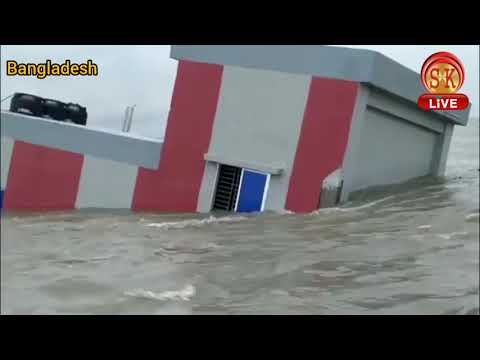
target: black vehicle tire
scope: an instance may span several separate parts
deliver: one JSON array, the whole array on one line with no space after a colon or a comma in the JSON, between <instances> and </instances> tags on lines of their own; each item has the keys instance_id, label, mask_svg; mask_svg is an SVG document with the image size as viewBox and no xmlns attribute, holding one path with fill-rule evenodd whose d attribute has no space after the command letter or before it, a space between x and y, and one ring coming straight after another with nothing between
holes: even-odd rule
<instances>
[{"instance_id":1,"label":"black vehicle tire","mask_svg":"<svg viewBox=\"0 0 480 360\"><path fill-rule=\"evenodd\" d=\"M83 107L77 104L70 103L66 105L66 113L67 119L78 125L82 125L86 127L88 114L87 113L86 108Z\"/></svg>"},{"instance_id":2,"label":"black vehicle tire","mask_svg":"<svg viewBox=\"0 0 480 360\"><path fill-rule=\"evenodd\" d=\"M63 122L66 120L67 116L65 106L65 104L59 101L49 99L45 99L43 105L43 116L58 121Z\"/></svg>"},{"instance_id":3,"label":"black vehicle tire","mask_svg":"<svg viewBox=\"0 0 480 360\"><path fill-rule=\"evenodd\" d=\"M11 112L27 114L33 116L37 117L41 117L43 113L43 99L39 97L33 95L21 93L16 93L12 98L10 105L10 110Z\"/></svg>"}]
</instances>

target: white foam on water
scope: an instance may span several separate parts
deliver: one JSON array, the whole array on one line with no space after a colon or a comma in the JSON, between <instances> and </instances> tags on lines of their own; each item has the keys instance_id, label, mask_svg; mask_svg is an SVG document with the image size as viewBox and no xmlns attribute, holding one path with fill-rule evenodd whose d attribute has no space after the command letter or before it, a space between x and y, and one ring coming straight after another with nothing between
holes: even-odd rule
<instances>
[{"instance_id":1,"label":"white foam on water","mask_svg":"<svg viewBox=\"0 0 480 360\"><path fill-rule=\"evenodd\" d=\"M199 220L195 219L176 222L155 223L151 223L146 226L163 230L176 229L183 229L189 227L201 227L206 225L224 223L231 223L243 221L248 219L245 217L228 217L218 218L211 216L208 218Z\"/></svg>"},{"instance_id":2,"label":"white foam on water","mask_svg":"<svg viewBox=\"0 0 480 360\"><path fill-rule=\"evenodd\" d=\"M420 225L422 226L418 226L418 229L422 230L426 230L431 229L432 226L430 225Z\"/></svg>"},{"instance_id":3,"label":"white foam on water","mask_svg":"<svg viewBox=\"0 0 480 360\"><path fill-rule=\"evenodd\" d=\"M478 219L480 218L480 213L474 213L467 215L465 219L467 220L471 220Z\"/></svg>"},{"instance_id":4,"label":"white foam on water","mask_svg":"<svg viewBox=\"0 0 480 360\"><path fill-rule=\"evenodd\" d=\"M446 234L438 234L438 237L448 240L455 236L464 236L469 234L466 232L452 232L454 233Z\"/></svg>"},{"instance_id":5,"label":"white foam on water","mask_svg":"<svg viewBox=\"0 0 480 360\"><path fill-rule=\"evenodd\" d=\"M295 212L289 210L283 209L281 210L275 210L274 213L280 215L295 215Z\"/></svg>"},{"instance_id":6,"label":"white foam on water","mask_svg":"<svg viewBox=\"0 0 480 360\"><path fill-rule=\"evenodd\" d=\"M61 260L52 261L52 263L69 264L69 265L74 264L80 264L96 262L108 261L115 257L115 256L111 255L109 256L100 257L86 258L72 258Z\"/></svg>"},{"instance_id":7,"label":"white foam on water","mask_svg":"<svg viewBox=\"0 0 480 360\"><path fill-rule=\"evenodd\" d=\"M326 190L333 190L337 189L340 185L343 177L342 170L343 169L338 169L332 173L324 180L323 185L323 189Z\"/></svg>"},{"instance_id":8,"label":"white foam on water","mask_svg":"<svg viewBox=\"0 0 480 360\"><path fill-rule=\"evenodd\" d=\"M389 196L360 206L354 207L345 207L327 208L318 210L311 213L311 215L316 215L333 213L340 212L351 212L368 209L382 203L386 202L395 198L395 196Z\"/></svg>"},{"instance_id":9,"label":"white foam on water","mask_svg":"<svg viewBox=\"0 0 480 360\"><path fill-rule=\"evenodd\" d=\"M410 199L399 201L401 202L397 202L397 205L403 205L413 203L420 203L423 201L429 201L437 198L443 194L440 193L435 193L427 196L419 197L414 197ZM406 194L401 194L404 195Z\"/></svg>"},{"instance_id":10,"label":"white foam on water","mask_svg":"<svg viewBox=\"0 0 480 360\"><path fill-rule=\"evenodd\" d=\"M182 289L175 291L166 291L158 293L152 291L141 289L130 291L123 293L127 296L152 300L163 301L190 301L192 297L196 294L196 289L193 285L189 284Z\"/></svg>"}]
</instances>

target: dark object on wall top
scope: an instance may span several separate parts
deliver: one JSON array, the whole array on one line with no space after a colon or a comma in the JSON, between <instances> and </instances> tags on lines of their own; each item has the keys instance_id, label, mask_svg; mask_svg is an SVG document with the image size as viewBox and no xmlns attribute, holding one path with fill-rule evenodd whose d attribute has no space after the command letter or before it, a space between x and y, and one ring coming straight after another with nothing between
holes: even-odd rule
<instances>
[{"instance_id":1,"label":"dark object on wall top","mask_svg":"<svg viewBox=\"0 0 480 360\"><path fill-rule=\"evenodd\" d=\"M43 99L39 97L32 95L20 93L16 93L12 98L10 106L10 112L22 113L37 117L43 117Z\"/></svg>"},{"instance_id":2,"label":"dark object on wall top","mask_svg":"<svg viewBox=\"0 0 480 360\"><path fill-rule=\"evenodd\" d=\"M67 116L66 113L65 104L61 102L54 100L48 99L44 99L43 106L43 117L63 122L65 121Z\"/></svg>"},{"instance_id":3,"label":"dark object on wall top","mask_svg":"<svg viewBox=\"0 0 480 360\"><path fill-rule=\"evenodd\" d=\"M81 106L77 104L70 103L66 105L66 118L76 124L81 125L86 125L87 121L87 117L88 117L86 108Z\"/></svg>"},{"instance_id":4,"label":"dark object on wall top","mask_svg":"<svg viewBox=\"0 0 480 360\"><path fill-rule=\"evenodd\" d=\"M86 126L88 114L87 113L87 109L77 104L70 103L66 104L57 100L49 99L44 99L40 97L28 94L20 93L16 93L12 98L10 106L10 111L12 112L21 113L37 117L45 118L63 122L68 121L78 125Z\"/></svg>"}]
</instances>

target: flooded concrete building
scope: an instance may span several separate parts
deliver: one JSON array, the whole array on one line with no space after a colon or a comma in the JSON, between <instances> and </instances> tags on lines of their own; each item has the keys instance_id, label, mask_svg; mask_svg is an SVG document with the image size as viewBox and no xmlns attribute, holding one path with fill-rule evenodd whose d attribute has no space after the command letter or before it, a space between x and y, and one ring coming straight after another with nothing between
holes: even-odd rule
<instances>
[{"instance_id":1,"label":"flooded concrete building","mask_svg":"<svg viewBox=\"0 0 480 360\"><path fill-rule=\"evenodd\" d=\"M1 112L3 208L15 210L37 210L95 208L123 208L138 211L181 212L208 212L215 210L242 212L280 211L309 212L346 201L353 192L375 186L397 184L422 176L443 176L454 126L467 124L469 111L447 112L426 112L417 107L417 99L424 91L419 74L375 52L323 46L172 45L171 57L178 60L178 69L164 141L51 121L8 112Z\"/></svg>"}]
</instances>

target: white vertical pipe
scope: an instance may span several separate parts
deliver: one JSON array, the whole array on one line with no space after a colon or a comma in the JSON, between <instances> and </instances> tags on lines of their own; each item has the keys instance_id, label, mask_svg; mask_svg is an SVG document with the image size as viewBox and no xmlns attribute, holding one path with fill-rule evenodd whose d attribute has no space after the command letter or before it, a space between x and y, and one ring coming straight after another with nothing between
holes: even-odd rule
<instances>
[{"instance_id":1,"label":"white vertical pipe","mask_svg":"<svg viewBox=\"0 0 480 360\"><path fill-rule=\"evenodd\" d=\"M127 132L127 125L129 117L130 107L127 107L125 111L125 113L122 128L122 132Z\"/></svg>"},{"instance_id":2,"label":"white vertical pipe","mask_svg":"<svg viewBox=\"0 0 480 360\"><path fill-rule=\"evenodd\" d=\"M136 105L134 105L134 106L130 108L130 112L128 121L127 130L126 132L130 132L131 130L131 128L133 120L133 116Z\"/></svg>"}]
</instances>

